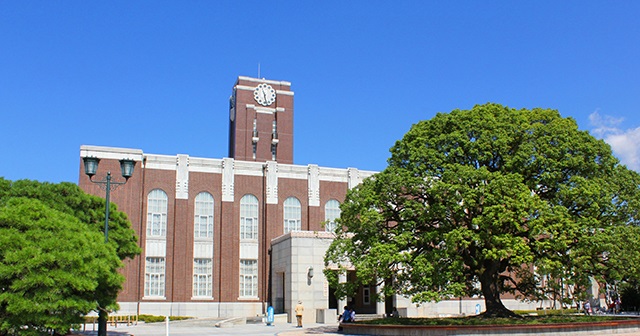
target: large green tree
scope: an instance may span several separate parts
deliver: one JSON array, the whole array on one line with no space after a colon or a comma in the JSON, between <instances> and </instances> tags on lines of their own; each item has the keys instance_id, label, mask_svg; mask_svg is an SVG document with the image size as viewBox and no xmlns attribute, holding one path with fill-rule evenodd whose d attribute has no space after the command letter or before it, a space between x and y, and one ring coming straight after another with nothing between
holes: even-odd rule
<instances>
[{"instance_id":1,"label":"large green tree","mask_svg":"<svg viewBox=\"0 0 640 336\"><path fill-rule=\"evenodd\" d=\"M104 200L84 193L76 185L69 183L52 184L26 180L11 182L0 178L0 272L0 335L38 335L46 332L65 333L72 324L82 321L82 316L94 309L108 310L116 307L116 298L124 279L118 272L123 259L135 256L140 250L136 243L137 239L125 215L111 207L110 240L108 244L104 243L103 225L104 221Z\"/></svg>"},{"instance_id":2,"label":"large green tree","mask_svg":"<svg viewBox=\"0 0 640 336\"><path fill-rule=\"evenodd\" d=\"M495 104L485 104L466 110L455 110L415 124L405 136L392 147L388 167L348 192L339 221L343 229L328 251L324 261L329 265L340 266L343 273L347 265L355 267L358 283L340 284L336 271L325 271L339 296L345 296L359 284L381 283L385 295L397 294L410 295L415 302L426 302L465 296L482 295L486 304L485 316L515 316L502 304L501 295L509 291L529 300L547 298L560 290L554 284L570 285L574 288L586 288L592 277L604 282L639 277L640 254L636 247L639 239L640 179L638 174L619 164L607 144L578 129L574 120L561 117L557 111L548 109L514 109Z\"/></svg>"}]
</instances>

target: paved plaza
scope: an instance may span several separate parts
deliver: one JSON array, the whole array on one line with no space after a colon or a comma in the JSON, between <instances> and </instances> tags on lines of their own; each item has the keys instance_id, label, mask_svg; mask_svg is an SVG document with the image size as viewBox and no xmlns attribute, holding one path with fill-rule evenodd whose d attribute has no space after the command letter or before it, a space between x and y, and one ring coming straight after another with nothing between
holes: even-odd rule
<instances>
[{"instance_id":1,"label":"paved plaza","mask_svg":"<svg viewBox=\"0 0 640 336\"><path fill-rule=\"evenodd\" d=\"M185 336L228 335L263 336L271 335L286 336L313 335L323 334L324 335L346 335L337 331L338 327L337 323L331 324L311 324L307 325L302 328L296 328L295 324L285 323L268 326L263 323L236 325L225 327L216 327L215 325L219 320L202 319L204 320L174 321L169 322L168 335ZM141 322L136 325L132 325L120 324L116 326L109 325L108 329L108 336L160 336L167 335L167 328L165 323L145 323ZM78 333L79 335L90 336L96 336L98 331L94 331L92 325L87 325L85 332Z\"/></svg>"},{"instance_id":2,"label":"paved plaza","mask_svg":"<svg viewBox=\"0 0 640 336\"><path fill-rule=\"evenodd\" d=\"M349 335L342 332L338 332L338 327L337 323L331 324L311 324L307 325L303 328L296 328L295 324L285 323L268 326L262 323L234 325L227 327L215 327L215 324L221 320L204 319L199 320L177 321L170 322L168 331L165 323L150 323L148 324L141 322L136 325L119 324L118 326L108 326L108 336L162 336L166 335L185 336L232 335L259 336L292 336L315 335ZM97 331L94 331L92 325L86 325L86 331L74 335L93 336L97 335ZM619 333L616 335L627 336L640 336L640 332L633 332L629 333ZM593 335L602 336L602 333L594 333Z\"/></svg>"}]
</instances>

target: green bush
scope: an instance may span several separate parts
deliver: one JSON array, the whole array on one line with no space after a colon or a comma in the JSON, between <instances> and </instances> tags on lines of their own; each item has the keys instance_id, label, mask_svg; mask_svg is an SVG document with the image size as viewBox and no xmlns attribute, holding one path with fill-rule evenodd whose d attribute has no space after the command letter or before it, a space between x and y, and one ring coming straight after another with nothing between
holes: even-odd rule
<instances>
[{"instance_id":1,"label":"green bush","mask_svg":"<svg viewBox=\"0 0 640 336\"><path fill-rule=\"evenodd\" d=\"M515 313L522 316L533 314L542 315L555 315L572 314L579 313L578 309L572 308L568 309L555 309L533 310L514 310L514 314Z\"/></svg>"},{"instance_id":2,"label":"green bush","mask_svg":"<svg viewBox=\"0 0 640 336\"><path fill-rule=\"evenodd\" d=\"M556 315L536 316L526 316L522 318L484 318L480 316L448 318L404 318L400 319L394 318L387 318L358 322L356 323L382 325L403 325L426 326L456 326L479 325L526 325L541 324L564 323L593 322L599 322L621 320L625 318L610 316L595 316L554 314Z\"/></svg>"},{"instance_id":3,"label":"green bush","mask_svg":"<svg viewBox=\"0 0 640 336\"><path fill-rule=\"evenodd\" d=\"M636 283L624 283L621 287L621 306L622 310L627 311L637 311L640 307L640 286Z\"/></svg>"}]
</instances>

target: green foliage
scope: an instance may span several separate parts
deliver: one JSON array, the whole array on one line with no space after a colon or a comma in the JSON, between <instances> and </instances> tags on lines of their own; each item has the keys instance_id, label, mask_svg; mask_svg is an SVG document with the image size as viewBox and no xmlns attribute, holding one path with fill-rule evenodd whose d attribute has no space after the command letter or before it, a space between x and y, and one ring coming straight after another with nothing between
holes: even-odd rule
<instances>
[{"instance_id":1,"label":"green foliage","mask_svg":"<svg viewBox=\"0 0 640 336\"><path fill-rule=\"evenodd\" d=\"M630 319L629 318L610 316L599 316L569 315L554 314L543 316L527 316L523 318L481 318L473 317L451 318L388 318L357 322L363 324L386 325L434 326L466 326L489 325L529 325L552 324L578 323L595 322L622 321Z\"/></svg>"},{"instance_id":2,"label":"green foliage","mask_svg":"<svg viewBox=\"0 0 640 336\"><path fill-rule=\"evenodd\" d=\"M71 215L88 224L96 230L104 232L105 212L105 199L84 193L78 186L72 183L64 182L57 184L27 180L20 180L12 182L0 178L0 205L9 198L24 197L39 200L51 208ZM137 238L125 213L118 211L116 204L110 202L109 239L109 243L115 247L121 260L139 255L141 250L137 243Z\"/></svg>"},{"instance_id":3,"label":"green foliage","mask_svg":"<svg viewBox=\"0 0 640 336\"><path fill-rule=\"evenodd\" d=\"M336 271L325 271L332 286L338 288L338 297L344 297L359 285L376 281L382 283L385 295L396 294L411 296L415 302L429 302L461 296L484 295L488 315L511 315L500 301L500 294L510 292L530 300L558 297L569 284L579 291L587 286L592 275L602 282L639 277L640 251L632 248L640 237L639 223L640 179L638 174L619 165L608 145L579 130L572 119L562 118L557 111L541 109L517 110L494 104L486 104L470 109L437 114L433 119L419 122L391 148L391 157L387 168L348 192L339 221L346 231L333 242L324 260L329 267L343 273L347 267L355 267L358 284L338 284ZM541 276L545 276L547 286L541 287Z\"/></svg>"},{"instance_id":4,"label":"green foliage","mask_svg":"<svg viewBox=\"0 0 640 336\"><path fill-rule=\"evenodd\" d=\"M636 282L631 282L625 283L621 286L621 305L622 310L627 311L636 311L640 310L640 285Z\"/></svg>"},{"instance_id":5,"label":"green foliage","mask_svg":"<svg viewBox=\"0 0 640 336\"><path fill-rule=\"evenodd\" d=\"M514 310L514 313L521 315L568 315L566 314L573 315L581 312L579 309L571 308L569 309L555 309L533 310Z\"/></svg>"},{"instance_id":6,"label":"green foliage","mask_svg":"<svg viewBox=\"0 0 640 336\"><path fill-rule=\"evenodd\" d=\"M116 308L116 298L124 280L117 270L123 265L121 259L139 253L135 237L125 216L115 211L113 219L115 238L105 245L100 220L104 221L104 201L96 197L84 194L78 187L70 183L52 184L29 181L10 182L0 178L0 269L0 335L38 335L46 333L65 334L73 324L82 323L82 316L98 306L107 309Z\"/></svg>"}]
</instances>

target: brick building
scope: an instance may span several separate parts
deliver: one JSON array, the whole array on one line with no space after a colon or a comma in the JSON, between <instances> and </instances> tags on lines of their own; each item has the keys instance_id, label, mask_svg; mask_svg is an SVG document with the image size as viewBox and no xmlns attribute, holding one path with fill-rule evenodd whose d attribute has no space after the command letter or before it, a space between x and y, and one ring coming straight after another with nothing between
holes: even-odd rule
<instances>
[{"instance_id":1,"label":"brick building","mask_svg":"<svg viewBox=\"0 0 640 336\"><path fill-rule=\"evenodd\" d=\"M284 283L278 283L279 293L271 292L273 279L269 271L271 241L291 232L326 232L332 229L332 220L339 216L339 205L344 199L346 191L374 173L351 168L347 169L326 168L315 165L293 165L293 93L289 82L239 77L233 88L229 110L229 157L218 159L192 157L180 154L173 156L149 154L137 149L116 148L96 146L81 146L80 157L92 156L101 159L98 177L109 171L119 171L118 160L126 158L136 160L136 171L127 183L111 194L111 201L127 214L139 238L142 255L127 263L124 271L126 282L118 300L123 312L196 316L253 316L263 313L266 302L275 305L278 311L285 311L284 297L294 297L283 293ZM81 162L78 185L85 191L102 197L105 192L86 178ZM322 272L322 258L315 261L316 280L322 292L326 284ZM330 303L325 302L317 307L328 308ZM286 279L281 272L278 279Z\"/></svg>"},{"instance_id":2,"label":"brick building","mask_svg":"<svg viewBox=\"0 0 640 336\"><path fill-rule=\"evenodd\" d=\"M127 262L123 271L126 279L119 301L122 313L211 317L254 316L263 314L267 305L273 305L276 312L290 312L298 300L302 300L306 308L305 321L335 320L335 315L346 302L336 300L323 274L323 256L333 236L334 219L340 215L339 205L344 199L346 192L374 173L353 168L341 169L293 164L293 131L294 95L289 82L239 77L234 86L229 105L229 157L219 159L191 157L187 155L161 155L145 153L141 150L95 146L81 146L80 157L90 156L100 158L98 177L109 171L119 171L119 159L132 159L137 162L135 172L128 182L111 195L113 202L128 215L143 251L139 257ZM441 311L463 313L463 306L458 300L419 307L414 305L406 298L397 297L387 303L398 307L404 315L432 315ZM349 298L358 312L382 314L390 308L374 300L376 287L360 288L357 298ZM84 191L100 196L105 192L88 180L80 162L79 185ZM466 300L464 313L472 313L479 301Z\"/></svg>"}]
</instances>

